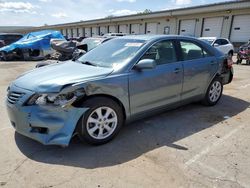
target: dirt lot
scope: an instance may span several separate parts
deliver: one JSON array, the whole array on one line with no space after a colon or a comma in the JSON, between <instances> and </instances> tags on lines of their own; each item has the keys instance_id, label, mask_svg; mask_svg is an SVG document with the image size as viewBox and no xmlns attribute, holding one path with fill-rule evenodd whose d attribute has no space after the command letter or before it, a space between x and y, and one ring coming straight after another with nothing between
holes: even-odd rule
<instances>
[{"instance_id":1,"label":"dirt lot","mask_svg":"<svg viewBox=\"0 0 250 188\"><path fill-rule=\"evenodd\" d=\"M11 126L8 119L4 104L7 86L12 80L25 71L34 67L34 63L0 63L0 112L1 116L0 133L0 186L7 187L38 187L42 188L53 187L122 187L126 188L135 187L172 187L213 187L224 188L250 187L250 105L250 66L242 65L234 65L235 73L235 78L232 84L225 86L222 100L214 107L205 107L199 104L193 104L126 125L116 139L105 145L96 147L81 143L77 139L73 139L69 147L63 148L52 146L44 146L34 141L17 134Z\"/></svg>"}]
</instances>

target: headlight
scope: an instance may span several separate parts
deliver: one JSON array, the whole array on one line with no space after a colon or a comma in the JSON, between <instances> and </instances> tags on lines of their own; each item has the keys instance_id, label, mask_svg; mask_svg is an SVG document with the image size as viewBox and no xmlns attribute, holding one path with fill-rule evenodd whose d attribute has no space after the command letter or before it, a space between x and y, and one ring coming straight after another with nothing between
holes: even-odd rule
<instances>
[{"instance_id":1,"label":"headlight","mask_svg":"<svg viewBox=\"0 0 250 188\"><path fill-rule=\"evenodd\" d=\"M83 90L78 90L74 92L70 92L65 94L54 94L50 93L46 94L36 94L34 95L28 100L27 105L50 105L57 106L66 107L70 105L74 102L75 102L77 98L84 95L84 94Z\"/></svg>"}]
</instances>

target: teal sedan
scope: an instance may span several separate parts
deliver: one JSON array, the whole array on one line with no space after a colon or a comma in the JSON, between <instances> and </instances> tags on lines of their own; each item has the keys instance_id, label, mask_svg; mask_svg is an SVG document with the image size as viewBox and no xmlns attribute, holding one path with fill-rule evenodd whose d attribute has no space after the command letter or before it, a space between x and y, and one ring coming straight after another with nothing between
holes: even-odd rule
<instances>
[{"instance_id":1,"label":"teal sedan","mask_svg":"<svg viewBox=\"0 0 250 188\"><path fill-rule=\"evenodd\" d=\"M114 138L125 123L168 109L192 102L201 101L204 105L213 106L221 99L224 84L231 83L233 75L232 61L223 54L208 44L195 38L181 36L159 35L136 35L113 39L95 48L75 61L54 64L30 71L20 76L9 85L6 104L10 121L17 132L47 145L56 145L67 146L74 135L78 135L80 139L92 144L103 144Z\"/></svg>"}]
</instances>

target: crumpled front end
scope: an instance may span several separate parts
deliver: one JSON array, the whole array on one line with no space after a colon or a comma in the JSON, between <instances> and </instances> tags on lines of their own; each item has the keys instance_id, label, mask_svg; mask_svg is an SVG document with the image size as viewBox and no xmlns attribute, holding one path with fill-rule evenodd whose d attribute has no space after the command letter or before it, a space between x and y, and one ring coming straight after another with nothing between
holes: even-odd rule
<instances>
[{"instance_id":1,"label":"crumpled front end","mask_svg":"<svg viewBox=\"0 0 250 188\"><path fill-rule=\"evenodd\" d=\"M34 92L17 87L13 85L9 89L7 98L6 102L8 114L12 125L18 133L31 138L45 145L55 145L68 146L69 143L78 121L87 109L88 108L78 108L71 106L64 108L60 106L46 106L34 105L28 106L23 104L34 94Z\"/></svg>"}]
</instances>

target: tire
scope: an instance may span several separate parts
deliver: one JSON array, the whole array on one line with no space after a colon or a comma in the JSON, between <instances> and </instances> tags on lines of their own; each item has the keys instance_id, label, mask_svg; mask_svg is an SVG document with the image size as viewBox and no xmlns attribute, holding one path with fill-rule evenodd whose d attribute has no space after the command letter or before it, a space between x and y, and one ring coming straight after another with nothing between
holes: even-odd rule
<instances>
[{"instance_id":1,"label":"tire","mask_svg":"<svg viewBox=\"0 0 250 188\"><path fill-rule=\"evenodd\" d=\"M105 144L114 138L118 133L122 126L124 122L124 117L123 112L121 106L114 101L108 98L104 97L94 97L84 102L83 106L89 108L83 115L79 121L77 127L76 131L78 136L79 136L80 140L85 141L90 144L97 145Z\"/></svg>"},{"instance_id":2,"label":"tire","mask_svg":"<svg viewBox=\"0 0 250 188\"><path fill-rule=\"evenodd\" d=\"M242 59L238 59L236 63L239 64L243 63L242 62Z\"/></svg>"},{"instance_id":3,"label":"tire","mask_svg":"<svg viewBox=\"0 0 250 188\"><path fill-rule=\"evenodd\" d=\"M206 94L202 102L203 102L204 105L209 106L213 106L217 104L217 103L220 99L222 95L223 89L223 85L221 79L218 77L216 77L210 84L206 92Z\"/></svg>"},{"instance_id":4,"label":"tire","mask_svg":"<svg viewBox=\"0 0 250 188\"><path fill-rule=\"evenodd\" d=\"M232 58L233 57L233 53L234 52L230 51L228 52L228 56Z\"/></svg>"}]
</instances>

